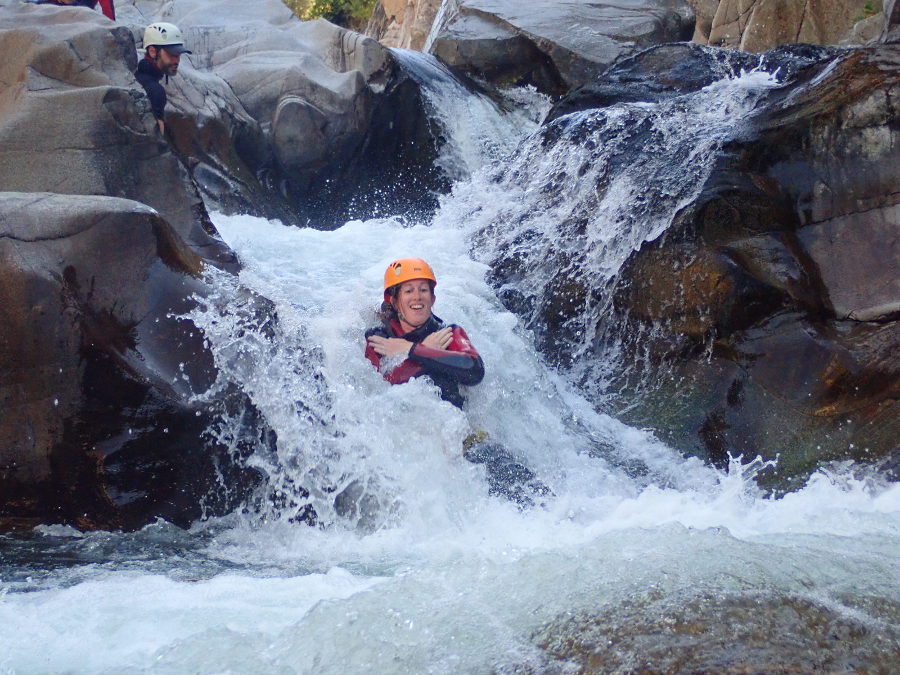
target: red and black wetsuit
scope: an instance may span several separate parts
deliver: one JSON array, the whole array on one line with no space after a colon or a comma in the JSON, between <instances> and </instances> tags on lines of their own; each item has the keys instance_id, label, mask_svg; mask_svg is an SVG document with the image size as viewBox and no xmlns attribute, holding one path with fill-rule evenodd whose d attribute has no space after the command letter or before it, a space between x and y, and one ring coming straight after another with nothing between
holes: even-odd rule
<instances>
[{"instance_id":1,"label":"red and black wetsuit","mask_svg":"<svg viewBox=\"0 0 900 675\"><path fill-rule=\"evenodd\" d=\"M451 324L453 338L446 349L436 349L422 345L421 341L428 335L445 327L439 318L432 315L426 323L405 334L398 319L366 332L366 338L375 335L387 338L401 338L414 343L407 358L394 369L384 374L384 379L393 384L404 383L415 377L426 375L440 388L442 398L461 408L465 400L459 390L459 385L476 385L482 381L484 374L483 362L462 328ZM382 358L367 341L365 355L376 368L380 369Z\"/></svg>"}]
</instances>

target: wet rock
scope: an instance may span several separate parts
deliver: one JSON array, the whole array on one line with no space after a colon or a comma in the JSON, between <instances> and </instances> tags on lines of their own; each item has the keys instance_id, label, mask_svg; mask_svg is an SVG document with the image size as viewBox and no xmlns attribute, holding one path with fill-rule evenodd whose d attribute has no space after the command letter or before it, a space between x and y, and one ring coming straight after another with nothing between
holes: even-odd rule
<instances>
[{"instance_id":1,"label":"wet rock","mask_svg":"<svg viewBox=\"0 0 900 675\"><path fill-rule=\"evenodd\" d=\"M621 306L628 309L632 318L640 322L662 322L671 333L700 345L713 332L732 332L745 329L783 305L782 297L727 257L692 242L676 244L663 239L658 246L651 245L632 258L620 274L631 282L623 285L616 299Z\"/></svg>"},{"instance_id":2,"label":"wet rock","mask_svg":"<svg viewBox=\"0 0 900 675\"><path fill-rule=\"evenodd\" d=\"M559 94L570 88L591 82L619 57L651 45L690 39L693 28L693 10L682 0L630 0L625 3L540 2L523 5L503 0L457 0L449 5L439 18L431 51L452 68L499 85L530 84L547 93Z\"/></svg>"},{"instance_id":3,"label":"wet rock","mask_svg":"<svg viewBox=\"0 0 900 675\"><path fill-rule=\"evenodd\" d=\"M861 321L883 321L900 317L900 248L898 244L897 225L900 221L900 203L877 209L868 219L852 215L837 216L818 226L804 229L798 236L805 252L816 266L832 311L837 319L851 319ZM874 274L871 270L880 268L883 272Z\"/></svg>"},{"instance_id":4,"label":"wet rock","mask_svg":"<svg viewBox=\"0 0 900 675\"><path fill-rule=\"evenodd\" d=\"M751 146L749 142L735 147L741 161L753 166L754 187L743 192L776 202L786 199L795 205L797 241L800 249L796 255L806 262L811 277L820 279L825 304L831 317L883 321L895 318L900 290L896 231L898 199L895 189L900 173L893 150L898 140L895 97L900 87L900 51L894 46L852 52L837 61L813 87L801 86L799 97L785 96L773 105L768 119L761 124L761 144ZM808 126L799 137L795 125L810 119ZM805 77L814 78L818 73L812 69Z\"/></svg>"},{"instance_id":5,"label":"wet rock","mask_svg":"<svg viewBox=\"0 0 900 675\"><path fill-rule=\"evenodd\" d=\"M787 313L773 316L747 330L713 342L702 358L678 358L636 407L624 414L625 418L639 424L650 409L662 422L655 423L662 438L725 467L730 455L778 457L777 469L761 475L760 484L780 490L801 485L804 477L824 462L851 458L869 465L896 452L898 379L900 360L892 354L900 337L896 325L862 324L851 326L815 322L800 314Z\"/></svg>"},{"instance_id":6,"label":"wet rock","mask_svg":"<svg viewBox=\"0 0 900 675\"><path fill-rule=\"evenodd\" d=\"M607 607L593 616L584 613L555 622L541 630L539 645L554 659L571 667L574 663L580 673L666 672L768 673L833 672L886 672L900 655L895 619L899 610L895 603L884 603L874 611L885 619L880 621L859 620L857 613L836 611L832 606L806 597L747 592L727 595L698 593L676 605L658 592L658 597L649 596Z\"/></svg>"},{"instance_id":7,"label":"wet rock","mask_svg":"<svg viewBox=\"0 0 900 675\"><path fill-rule=\"evenodd\" d=\"M111 23L99 13L76 8L15 3L0 7L0 49L3 59L0 93L0 184L5 190L44 191L67 194L107 195L133 199L154 207L198 254L217 265L235 267L234 254L220 241L209 219L203 201L177 157L157 134L146 98L131 74L136 65L131 34L126 28Z\"/></svg>"},{"instance_id":8,"label":"wet rock","mask_svg":"<svg viewBox=\"0 0 900 675\"><path fill-rule=\"evenodd\" d=\"M238 391L224 391L206 400L201 397L216 380L216 370L202 334L192 322L180 317L194 306L193 294L205 294L206 286L198 276L202 262L157 212L142 204L118 198L27 193L0 193L0 407L0 526L42 522L71 524L83 529L134 529L160 517L183 526L200 517L224 513L241 503L260 478L237 464L243 442L239 439L228 449L204 434L228 407L251 414L253 409ZM247 419L248 440L261 427Z\"/></svg>"},{"instance_id":9,"label":"wet rock","mask_svg":"<svg viewBox=\"0 0 900 675\"><path fill-rule=\"evenodd\" d=\"M558 101L551 110L546 121L551 121L565 114L582 110L605 107L622 102L656 102L699 90L719 80L736 77L741 73L760 68L772 73L779 81L786 82L795 78L803 71L815 65L835 58L841 50L813 45L790 45L778 48L759 56L737 51L710 48L688 43L679 43L654 46L626 58L621 59L609 68L597 82L576 88Z\"/></svg>"},{"instance_id":10,"label":"wet rock","mask_svg":"<svg viewBox=\"0 0 900 675\"><path fill-rule=\"evenodd\" d=\"M899 372L897 321L900 297L896 186L900 177L892 151L898 141L893 100L900 84L896 49L854 51L826 68L812 68L802 79L820 77L815 85L781 92L753 137L736 144L721 161L698 201L698 246L723 265L726 258L755 283L751 298L735 287L717 287L725 296L699 297L707 273L672 283L678 297L691 296L682 309L696 308L709 322L706 335L714 338L709 366L676 359L671 378L653 398L652 409L663 407L686 422L671 433L678 445L697 445L718 462L727 463L727 453L779 457L782 475L804 475L824 460L850 457L868 462L895 452L898 433L897 384ZM645 311L644 324L672 321L652 300L632 290L628 306ZM647 284L655 275L631 266L625 276L670 308L672 294ZM678 350L689 327L672 322L672 348ZM654 247L637 255L631 265L653 266ZM662 362L674 356L659 339L654 345ZM720 312L731 305L744 321L735 323ZM675 265L687 274L691 265Z\"/></svg>"},{"instance_id":11,"label":"wet rock","mask_svg":"<svg viewBox=\"0 0 900 675\"><path fill-rule=\"evenodd\" d=\"M755 103L754 111L722 148L700 190L682 192L682 179L694 171L689 163L673 175L663 166L654 169L662 183L635 188L627 168L651 163L661 151L676 165L685 149L674 143L638 113L645 106L614 106L554 120L545 127L543 154L568 153L565 166L542 164L535 172L542 182L532 187L540 213L563 213L550 237L521 213L482 232L481 246L496 240L493 279L506 305L520 313L547 360L568 371L588 395L634 424L652 428L674 446L726 466L729 454L779 459L778 473L761 479L776 489L793 486L822 462L850 458L875 464L896 452L900 429L897 388L900 367L897 329L900 268L897 247L897 95L900 84L900 53L894 45L834 52L816 47L780 48L761 57L771 70L784 61L785 80ZM679 86L677 61L655 80L640 55L620 63L638 85L668 106L689 108L688 99L667 96ZM704 48L666 45L648 53L672 54L700 64L682 84L690 92L715 71ZM594 191L568 193L573 176L590 176ZM645 228L670 209L662 230Z\"/></svg>"}]
</instances>

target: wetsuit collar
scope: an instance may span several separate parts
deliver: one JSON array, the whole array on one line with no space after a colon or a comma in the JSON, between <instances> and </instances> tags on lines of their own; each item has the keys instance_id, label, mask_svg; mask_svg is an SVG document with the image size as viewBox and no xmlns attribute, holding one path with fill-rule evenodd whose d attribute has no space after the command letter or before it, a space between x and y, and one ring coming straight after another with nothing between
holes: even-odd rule
<instances>
[{"instance_id":1,"label":"wetsuit collar","mask_svg":"<svg viewBox=\"0 0 900 675\"><path fill-rule=\"evenodd\" d=\"M410 331L404 333L401 325L399 319L393 319L390 323L390 328L395 337L402 337L405 339L416 342L421 340L429 334L443 327L443 321L433 313L426 322Z\"/></svg>"}]
</instances>

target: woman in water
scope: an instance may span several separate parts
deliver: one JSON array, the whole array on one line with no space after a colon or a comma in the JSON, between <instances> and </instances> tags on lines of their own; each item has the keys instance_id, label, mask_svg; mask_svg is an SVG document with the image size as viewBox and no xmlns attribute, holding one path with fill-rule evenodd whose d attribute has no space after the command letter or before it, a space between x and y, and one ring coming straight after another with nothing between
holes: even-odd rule
<instances>
[{"instance_id":1,"label":"woman in water","mask_svg":"<svg viewBox=\"0 0 900 675\"><path fill-rule=\"evenodd\" d=\"M465 400L458 385L477 385L484 377L484 364L463 329L455 324L446 325L431 311L435 301L436 278L430 266L420 258L403 258L390 263L384 275L384 299L380 310L381 325L366 332L366 356L391 384L400 384L419 376L428 376L439 388L443 399L461 408ZM550 494L549 489L537 479L532 471L521 464L502 446L488 441L485 432L474 432L463 443L464 457L471 462L485 465L491 494L502 495L522 506L533 506L533 497L543 498Z\"/></svg>"},{"instance_id":2,"label":"woman in water","mask_svg":"<svg viewBox=\"0 0 900 675\"><path fill-rule=\"evenodd\" d=\"M455 324L445 325L441 319L432 313L435 297L436 278L431 268L424 260L417 258L403 258L390 263L384 275L384 298L380 315L383 324L366 332L366 356L390 383L399 384L419 376L427 376L440 388L442 398L461 408L465 402L458 385L476 385L482 381L484 374L483 362L463 329Z\"/></svg>"}]
</instances>

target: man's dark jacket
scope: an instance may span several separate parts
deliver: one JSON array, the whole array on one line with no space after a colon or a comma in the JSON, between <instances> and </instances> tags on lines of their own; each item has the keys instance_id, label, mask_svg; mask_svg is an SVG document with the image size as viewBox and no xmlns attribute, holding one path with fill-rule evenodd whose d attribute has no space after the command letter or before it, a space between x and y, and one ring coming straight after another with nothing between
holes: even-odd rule
<instances>
[{"instance_id":1,"label":"man's dark jacket","mask_svg":"<svg viewBox=\"0 0 900 675\"><path fill-rule=\"evenodd\" d=\"M143 58L139 63L135 76L137 80L144 88L150 101L152 110L154 115L157 120L163 120L165 108L167 101L166 91L160 82L163 76L163 72L156 66L156 64L147 58Z\"/></svg>"}]
</instances>

